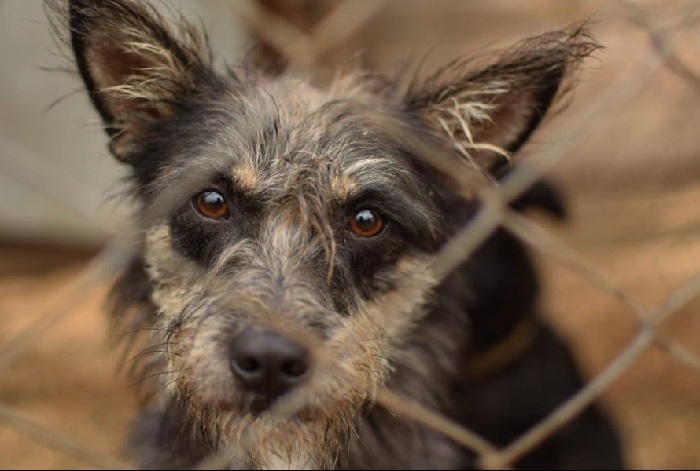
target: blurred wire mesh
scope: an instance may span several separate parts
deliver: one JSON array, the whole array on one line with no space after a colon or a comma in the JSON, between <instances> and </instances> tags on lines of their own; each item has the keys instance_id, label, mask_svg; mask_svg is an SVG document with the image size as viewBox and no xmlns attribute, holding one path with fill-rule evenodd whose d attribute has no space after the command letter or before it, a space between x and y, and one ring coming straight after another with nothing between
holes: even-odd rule
<instances>
[{"instance_id":1,"label":"blurred wire mesh","mask_svg":"<svg viewBox=\"0 0 700 471\"><path fill-rule=\"evenodd\" d=\"M504 449L496 449L479 437L384 390L377 401L407 419L421 421L480 453L484 468L504 468L572 417L591 401L601 397L620 427L630 468L695 468L700 466L700 451L694 441L700 430L700 342L697 335L700 282L700 141L696 129L700 116L700 4L692 0L654 1L531 0L479 2L437 1L239 1L179 2L186 12L202 17L213 28L215 50L244 50L251 34L282 53L294 67L326 69L356 60L383 71L408 58L424 60L424 71L469 51L496 46L593 16L592 31L607 49L585 68L569 109L547 124L525 151L529 158L497 191L485 190L486 208L448 247L466 257L491 229L502 225L533 247L545 282L545 311L574 348L590 379L587 386L542 422ZM104 210L104 187L111 191L122 172L110 164L98 129L83 124L93 115L81 93L45 112L51 102L80 85L40 69L50 48L41 9L16 0L2 0L4 33L0 54L8 60L0 70L0 97L0 177L6 193L0 200L0 310L4 320L0 338L0 468L74 467L110 468L123 465L116 457L134 407L128 387L115 374L113 361L106 348L100 302L110 280L128 258L128 250L118 232L128 208ZM545 173L563 187L574 217L562 227L528 219L503 209L503 204Z\"/></svg>"}]
</instances>

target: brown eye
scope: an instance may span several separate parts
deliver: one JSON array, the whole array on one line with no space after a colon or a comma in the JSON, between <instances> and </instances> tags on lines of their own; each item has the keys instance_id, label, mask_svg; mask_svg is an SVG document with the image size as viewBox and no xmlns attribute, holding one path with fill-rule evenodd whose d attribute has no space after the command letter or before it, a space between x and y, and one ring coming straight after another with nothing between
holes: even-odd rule
<instances>
[{"instance_id":1,"label":"brown eye","mask_svg":"<svg viewBox=\"0 0 700 471\"><path fill-rule=\"evenodd\" d=\"M204 217L212 219L224 219L228 217L229 213L228 205L223 195L216 191L209 190L196 195L193 200L196 210Z\"/></svg>"},{"instance_id":2,"label":"brown eye","mask_svg":"<svg viewBox=\"0 0 700 471\"><path fill-rule=\"evenodd\" d=\"M382 230L385 224L380 214L376 211L368 209L364 209L359 211L358 211L350 222L350 229L357 235L364 237L372 237L378 235Z\"/></svg>"}]
</instances>

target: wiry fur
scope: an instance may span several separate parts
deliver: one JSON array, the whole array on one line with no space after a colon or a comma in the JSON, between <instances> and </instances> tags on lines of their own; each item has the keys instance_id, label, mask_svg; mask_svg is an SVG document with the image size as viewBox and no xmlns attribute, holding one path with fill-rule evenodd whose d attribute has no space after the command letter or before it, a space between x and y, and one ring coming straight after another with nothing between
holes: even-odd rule
<instances>
[{"instance_id":1,"label":"wiry fur","mask_svg":"<svg viewBox=\"0 0 700 471\"><path fill-rule=\"evenodd\" d=\"M562 79L571 77L584 58L588 57L598 47L584 27L577 27L567 31L553 31L523 41L511 49L503 52L499 61L483 67L478 67L480 60L475 56L456 59L429 76L426 82L409 87L410 106L429 109L428 125L446 134L461 154L477 169L487 168L492 172L502 171L510 161L511 155L516 153L529 138L544 116L536 114L532 116L526 107L521 107L535 96L536 101L549 102L557 95L560 100L571 90L572 83ZM498 115L504 109L504 99L518 112L500 130L490 126L499 120ZM527 78L536 73L552 86L541 88ZM481 132L481 139L475 140L474 127L488 129ZM507 144L493 143L496 132Z\"/></svg>"},{"instance_id":2,"label":"wiry fur","mask_svg":"<svg viewBox=\"0 0 700 471\"><path fill-rule=\"evenodd\" d=\"M112 294L113 329L145 334L147 346L134 362L134 375L152 380L142 383L146 398L129 450L142 467L194 467L218 452L228 467L455 468L471 466L473 455L438 433L395 416L372 402L375 392L384 386L469 426L464 418L459 385L475 334L468 308L478 294L468 285L485 267L467 261L442 281L432 274L431 265L442 245L469 220L479 203L461 198L449 177L426 163L422 149L413 148L392 130L399 129L463 164L464 172L494 172L493 156L513 155L529 137L582 59L598 47L582 26L546 34L509 49L489 66L471 70L463 60L451 64L423 83L400 88L401 77L381 77L358 70L321 87L301 76L274 76L245 67L246 73L214 72L205 39L183 20L170 28L151 7L129 0L79 0L49 3L55 29L69 39L79 72L110 137L112 154L131 166L134 192L140 205L141 253L116 284ZM252 328L271 330L311 350L312 376L261 414L251 410L251 398L230 372L229 349L233 339ZM231 216L223 221L208 220L195 213L191 197L212 187L227 197ZM349 220L363 207L380 212L388 223L378 236L364 239L348 231ZM544 460L547 467L565 466L566 460ZM395 129L380 123L399 123Z\"/></svg>"}]
</instances>

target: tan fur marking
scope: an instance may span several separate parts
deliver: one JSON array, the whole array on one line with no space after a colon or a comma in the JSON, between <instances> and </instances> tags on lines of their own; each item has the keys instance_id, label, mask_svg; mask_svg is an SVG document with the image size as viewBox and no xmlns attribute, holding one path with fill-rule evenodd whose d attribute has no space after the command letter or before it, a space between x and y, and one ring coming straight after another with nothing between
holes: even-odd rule
<instances>
[{"instance_id":1,"label":"tan fur marking","mask_svg":"<svg viewBox=\"0 0 700 471\"><path fill-rule=\"evenodd\" d=\"M355 191L357 187L356 181L349 175L345 173L334 174L331 181L331 190L335 199L342 201L348 199Z\"/></svg>"},{"instance_id":2,"label":"tan fur marking","mask_svg":"<svg viewBox=\"0 0 700 471\"><path fill-rule=\"evenodd\" d=\"M243 162L237 163L231 168L236 184L241 185L245 190L252 191L259 187L260 177L254 165L250 162L245 161Z\"/></svg>"}]
</instances>

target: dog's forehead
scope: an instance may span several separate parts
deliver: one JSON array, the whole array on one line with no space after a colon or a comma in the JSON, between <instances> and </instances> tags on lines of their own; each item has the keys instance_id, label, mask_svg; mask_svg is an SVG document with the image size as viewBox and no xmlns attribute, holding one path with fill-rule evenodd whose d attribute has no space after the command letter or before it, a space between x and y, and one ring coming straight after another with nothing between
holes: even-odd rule
<instances>
[{"instance_id":1,"label":"dog's forehead","mask_svg":"<svg viewBox=\"0 0 700 471\"><path fill-rule=\"evenodd\" d=\"M379 113L378 104L381 99L366 92L358 93L361 87L346 83L319 89L303 81L268 81L246 90L232 98L232 105L235 110L232 121L221 132L225 134L223 141L230 141L231 164L229 168L232 177L239 184L258 191L275 189L283 191L311 183L319 191L330 190L337 196L345 196L359 186L377 184L406 165L393 142L372 125L366 110Z\"/></svg>"}]
</instances>

